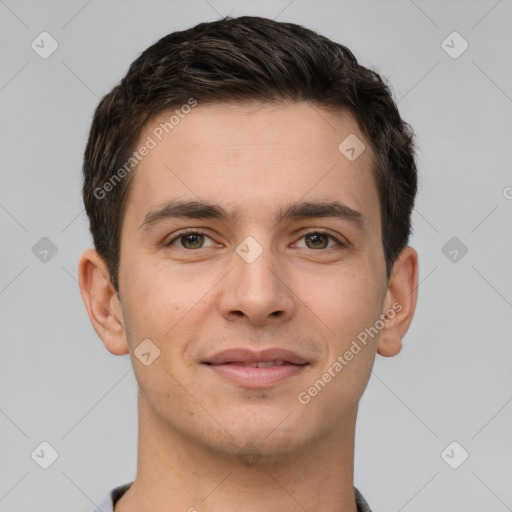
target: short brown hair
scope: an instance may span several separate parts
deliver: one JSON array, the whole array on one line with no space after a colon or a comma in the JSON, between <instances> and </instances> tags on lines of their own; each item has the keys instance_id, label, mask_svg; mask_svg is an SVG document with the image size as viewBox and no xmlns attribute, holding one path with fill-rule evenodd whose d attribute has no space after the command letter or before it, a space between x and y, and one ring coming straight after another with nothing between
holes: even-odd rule
<instances>
[{"instance_id":1,"label":"short brown hair","mask_svg":"<svg viewBox=\"0 0 512 512\"><path fill-rule=\"evenodd\" d=\"M389 87L377 73L360 65L348 48L297 24L278 22L260 17L243 16L236 18L227 17L167 35L144 51L131 65L125 77L100 102L95 112L84 156L83 171L83 198L96 250L106 262L114 288L118 291L121 227L133 173L123 172L118 184L111 181L130 158L142 129L156 114L185 105L192 98L200 104L251 101L274 102L305 101L333 111L345 110L352 114L375 155L373 172L379 195L382 224L382 241L388 279L394 262L407 243L411 232L411 215L417 190L417 176L412 129L400 116ZM104 187L110 179L111 186Z\"/></svg>"}]
</instances>

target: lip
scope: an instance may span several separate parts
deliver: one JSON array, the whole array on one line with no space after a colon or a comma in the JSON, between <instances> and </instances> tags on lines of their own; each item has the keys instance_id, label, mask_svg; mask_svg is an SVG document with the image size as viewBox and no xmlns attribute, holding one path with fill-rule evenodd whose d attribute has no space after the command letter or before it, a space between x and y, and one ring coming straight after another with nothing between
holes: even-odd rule
<instances>
[{"instance_id":1,"label":"lip","mask_svg":"<svg viewBox=\"0 0 512 512\"><path fill-rule=\"evenodd\" d=\"M241 387L250 388L262 388L274 386L305 371L311 364L301 356L288 350L277 349L268 349L257 352L245 349L229 349L216 354L202 364L222 378ZM276 366L266 367L251 367L242 365L268 361L282 361L283 363Z\"/></svg>"},{"instance_id":2,"label":"lip","mask_svg":"<svg viewBox=\"0 0 512 512\"><path fill-rule=\"evenodd\" d=\"M305 358L289 350L277 348L269 348L261 351L254 351L247 349L230 349L219 352L207 359L204 363L215 365L220 365L228 363L240 363L245 362L250 363L267 361L280 360L296 365L300 365L309 363Z\"/></svg>"}]
</instances>

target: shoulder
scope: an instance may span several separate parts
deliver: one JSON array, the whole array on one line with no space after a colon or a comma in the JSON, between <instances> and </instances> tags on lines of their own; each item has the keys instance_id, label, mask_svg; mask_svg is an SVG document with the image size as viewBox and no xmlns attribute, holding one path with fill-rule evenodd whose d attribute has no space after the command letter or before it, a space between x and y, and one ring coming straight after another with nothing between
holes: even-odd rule
<instances>
[{"instance_id":1,"label":"shoulder","mask_svg":"<svg viewBox=\"0 0 512 512\"><path fill-rule=\"evenodd\" d=\"M367 502L360 492L359 492L357 488L354 487L357 509L358 512L372 512Z\"/></svg>"},{"instance_id":2,"label":"shoulder","mask_svg":"<svg viewBox=\"0 0 512 512\"><path fill-rule=\"evenodd\" d=\"M108 493L97 507L90 512L113 512L115 503L119 500L124 493L129 489L133 482L130 482L116 487L109 491Z\"/></svg>"}]
</instances>

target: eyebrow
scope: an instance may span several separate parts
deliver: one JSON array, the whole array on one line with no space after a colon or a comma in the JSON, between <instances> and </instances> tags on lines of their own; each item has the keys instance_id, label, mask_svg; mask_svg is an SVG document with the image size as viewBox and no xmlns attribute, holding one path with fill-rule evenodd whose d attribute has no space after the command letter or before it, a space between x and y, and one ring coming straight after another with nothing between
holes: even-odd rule
<instances>
[{"instance_id":1,"label":"eyebrow","mask_svg":"<svg viewBox=\"0 0 512 512\"><path fill-rule=\"evenodd\" d=\"M223 206L206 201L183 200L181 201L172 201L157 210L148 212L138 229L148 230L164 220L176 218L199 219L214 219L226 222L235 221L239 213L239 209L226 210ZM288 220L296 220L318 218L335 218L348 221L362 232L368 232L368 222L365 216L359 211L353 209L337 201L328 202L308 202L294 203L281 207L277 212L274 219L276 224Z\"/></svg>"}]
</instances>

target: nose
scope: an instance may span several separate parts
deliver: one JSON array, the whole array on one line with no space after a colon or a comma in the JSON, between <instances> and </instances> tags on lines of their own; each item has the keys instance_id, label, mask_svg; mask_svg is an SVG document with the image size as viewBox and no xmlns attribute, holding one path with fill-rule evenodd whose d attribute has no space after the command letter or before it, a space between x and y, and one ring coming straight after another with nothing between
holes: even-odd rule
<instances>
[{"instance_id":1,"label":"nose","mask_svg":"<svg viewBox=\"0 0 512 512\"><path fill-rule=\"evenodd\" d=\"M266 249L254 260L242 257L243 253L233 252L233 268L222 282L223 286L220 302L221 315L227 320L233 322L240 321L258 325L284 323L294 316L297 307L289 276L285 272L284 265L280 264L277 257L273 256L270 249Z\"/></svg>"}]
</instances>

